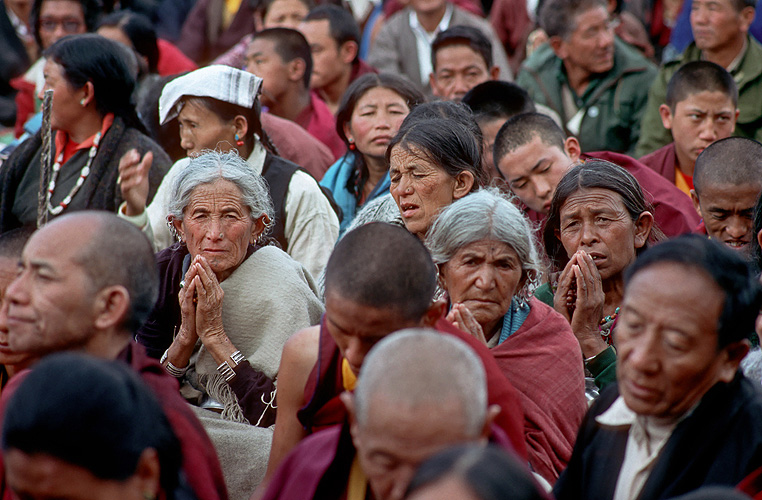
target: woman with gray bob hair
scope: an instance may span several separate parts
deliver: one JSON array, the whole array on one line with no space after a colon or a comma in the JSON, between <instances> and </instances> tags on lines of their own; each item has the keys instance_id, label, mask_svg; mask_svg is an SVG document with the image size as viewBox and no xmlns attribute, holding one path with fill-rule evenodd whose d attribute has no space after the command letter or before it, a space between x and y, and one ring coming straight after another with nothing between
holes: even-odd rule
<instances>
[{"instance_id":1,"label":"woman with gray bob hair","mask_svg":"<svg viewBox=\"0 0 762 500\"><path fill-rule=\"evenodd\" d=\"M494 189L483 189L454 202L439 214L427 236L426 243L439 270L440 286L447 292L450 308L447 319L477 338L490 348L504 374L520 392L525 413L525 431L530 463L534 471L552 484L569 461L578 428L587 408L584 390L584 376L581 350L568 322L552 308L531 296L532 288L540 278L541 267L530 224L510 199Z\"/></svg>"},{"instance_id":2,"label":"woman with gray bob hair","mask_svg":"<svg viewBox=\"0 0 762 500\"><path fill-rule=\"evenodd\" d=\"M274 421L274 383L284 342L294 332L317 323L323 311L314 282L305 268L275 246L262 245L273 218L273 208L265 181L235 152L204 151L178 174L173 184L168 220L181 242L157 253L161 279L159 300L149 320L137 334L137 340L175 376L187 385L182 394L193 394L192 403L221 411L223 419L269 427Z\"/></svg>"},{"instance_id":3,"label":"woman with gray bob hair","mask_svg":"<svg viewBox=\"0 0 762 500\"><path fill-rule=\"evenodd\" d=\"M233 152L227 153L219 153L208 149L202 155L191 159L189 168L184 169L174 181L171 193L171 197L168 207L168 213L173 219L182 220L184 211L190 203L192 192L200 185L211 184L220 178L229 181L236 185L241 192L241 202L248 207L251 216L257 218L262 215L266 216L266 227L263 236L272 225L274 211L268 188L262 176L255 174L242 157Z\"/></svg>"}]
</instances>

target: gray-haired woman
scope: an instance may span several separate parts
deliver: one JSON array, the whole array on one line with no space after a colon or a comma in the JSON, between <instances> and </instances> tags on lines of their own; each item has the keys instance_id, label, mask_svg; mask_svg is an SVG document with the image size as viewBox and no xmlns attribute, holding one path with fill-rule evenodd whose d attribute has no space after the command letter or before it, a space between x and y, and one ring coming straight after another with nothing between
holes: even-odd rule
<instances>
[{"instance_id":1,"label":"gray-haired woman","mask_svg":"<svg viewBox=\"0 0 762 500\"><path fill-rule=\"evenodd\" d=\"M526 422L525 432L532 469L552 484L568 462L579 425L587 408L584 390L584 376L581 350L567 321L549 306L530 296L530 286L539 276L541 268L530 225L513 203L494 190L484 189L455 202L441 212L427 235L426 243L439 270L440 286L446 291L452 306L447 319L479 338L490 348L504 374L521 393Z\"/></svg>"},{"instance_id":2,"label":"gray-haired woman","mask_svg":"<svg viewBox=\"0 0 762 500\"><path fill-rule=\"evenodd\" d=\"M301 265L274 246L262 246L259 240L271 222L273 209L264 180L252 171L235 152L223 153L209 151L192 159L190 165L177 176L173 185L169 218L182 241L156 254L161 276L160 298L149 322L137 333L137 340L174 375L188 383L197 397L195 402L204 406L221 408L223 417L266 427L274 422L273 395L275 378L283 345L292 333L318 322L323 311L313 280Z\"/></svg>"}]
</instances>

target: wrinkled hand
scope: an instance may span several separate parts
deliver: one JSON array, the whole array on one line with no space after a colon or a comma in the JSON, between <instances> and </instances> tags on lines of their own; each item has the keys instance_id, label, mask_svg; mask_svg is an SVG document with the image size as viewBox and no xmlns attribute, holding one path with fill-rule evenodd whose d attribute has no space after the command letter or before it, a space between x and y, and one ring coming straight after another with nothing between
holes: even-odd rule
<instances>
[{"instance_id":1,"label":"wrinkled hand","mask_svg":"<svg viewBox=\"0 0 762 500\"><path fill-rule=\"evenodd\" d=\"M123 155L119 162L118 169L119 173L121 194L126 203L126 215L131 216L139 215L144 212L146 207L149 189L149 181L148 174L152 164L153 158L153 152L147 152L141 160L140 155L136 149L132 149Z\"/></svg>"},{"instance_id":2,"label":"wrinkled hand","mask_svg":"<svg viewBox=\"0 0 762 500\"><path fill-rule=\"evenodd\" d=\"M486 346L488 344L482 328L475 318L472 312L462 303L454 303L450 311L446 317L447 320L463 331L469 334L481 342Z\"/></svg>"},{"instance_id":3,"label":"wrinkled hand","mask_svg":"<svg viewBox=\"0 0 762 500\"><path fill-rule=\"evenodd\" d=\"M196 332L204 344L211 340L218 340L225 335L222 320L222 305L224 293L217 278L206 259L202 256L198 256L193 259L191 266L196 272L194 279L194 288L197 293L197 300L195 312L195 318Z\"/></svg>"},{"instance_id":4,"label":"wrinkled hand","mask_svg":"<svg viewBox=\"0 0 762 500\"><path fill-rule=\"evenodd\" d=\"M195 297L197 288L196 281L197 269L191 265L183 279L184 285L180 290L178 297L181 310L181 326L177 338L187 345L195 345L198 338L196 327L196 308Z\"/></svg>"},{"instance_id":5,"label":"wrinkled hand","mask_svg":"<svg viewBox=\"0 0 762 500\"><path fill-rule=\"evenodd\" d=\"M578 251L572 257L559 278L558 286L554 299L554 309L561 314L568 320L575 335L580 343L583 353L587 357L594 355L606 348L605 342L601 339L598 326L603 315L603 310L605 299L600 274L592 258L585 251Z\"/></svg>"}]
</instances>

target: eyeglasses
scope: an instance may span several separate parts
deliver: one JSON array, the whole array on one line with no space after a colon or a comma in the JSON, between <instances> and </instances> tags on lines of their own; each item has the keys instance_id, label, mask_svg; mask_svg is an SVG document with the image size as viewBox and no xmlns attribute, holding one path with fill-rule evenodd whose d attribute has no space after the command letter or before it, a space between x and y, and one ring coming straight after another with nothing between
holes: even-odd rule
<instances>
[{"instance_id":1,"label":"eyeglasses","mask_svg":"<svg viewBox=\"0 0 762 500\"><path fill-rule=\"evenodd\" d=\"M40 29L49 32L54 32L57 28L60 25L67 34L74 34L78 33L83 25L83 22L75 18L65 18L61 19L51 18L41 18L39 23Z\"/></svg>"}]
</instances>

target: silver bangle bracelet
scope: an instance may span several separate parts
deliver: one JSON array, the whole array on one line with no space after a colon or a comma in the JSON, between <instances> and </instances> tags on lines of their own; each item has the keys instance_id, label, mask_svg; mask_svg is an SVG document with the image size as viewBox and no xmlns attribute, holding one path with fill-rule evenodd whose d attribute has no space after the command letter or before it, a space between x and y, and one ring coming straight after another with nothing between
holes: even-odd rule
<instances>
[{"instance_id":1,"label":"silver bangle bracelet","mask_svg":"<svg viewBox=\"0 0 762 500\"><path fill-rule=\"evenodd\" d=\"M229 356L233 364L232 366L227 360L223 361L217 368L218 373L223 377L226 382L228 382L234 378L236 374L233 369L235 367L241 362L245 359L241 352L237 350Z\"/></svg>"},{"instance_id":2,"label":"silver bangle bracelet","mask_svg":"<svg viewBox=\"0 0 762 500\"><path fill-rule=\"evenodd\" d=\"M188 364L183 368L179 368L174 365L169 361L167 360L168 356L168 348L161 357L160 362L168 373L176 378L180 378L184 376L188 368ZM163 364L166 362L166 365Z\"/></svg>"}]
</instances>

